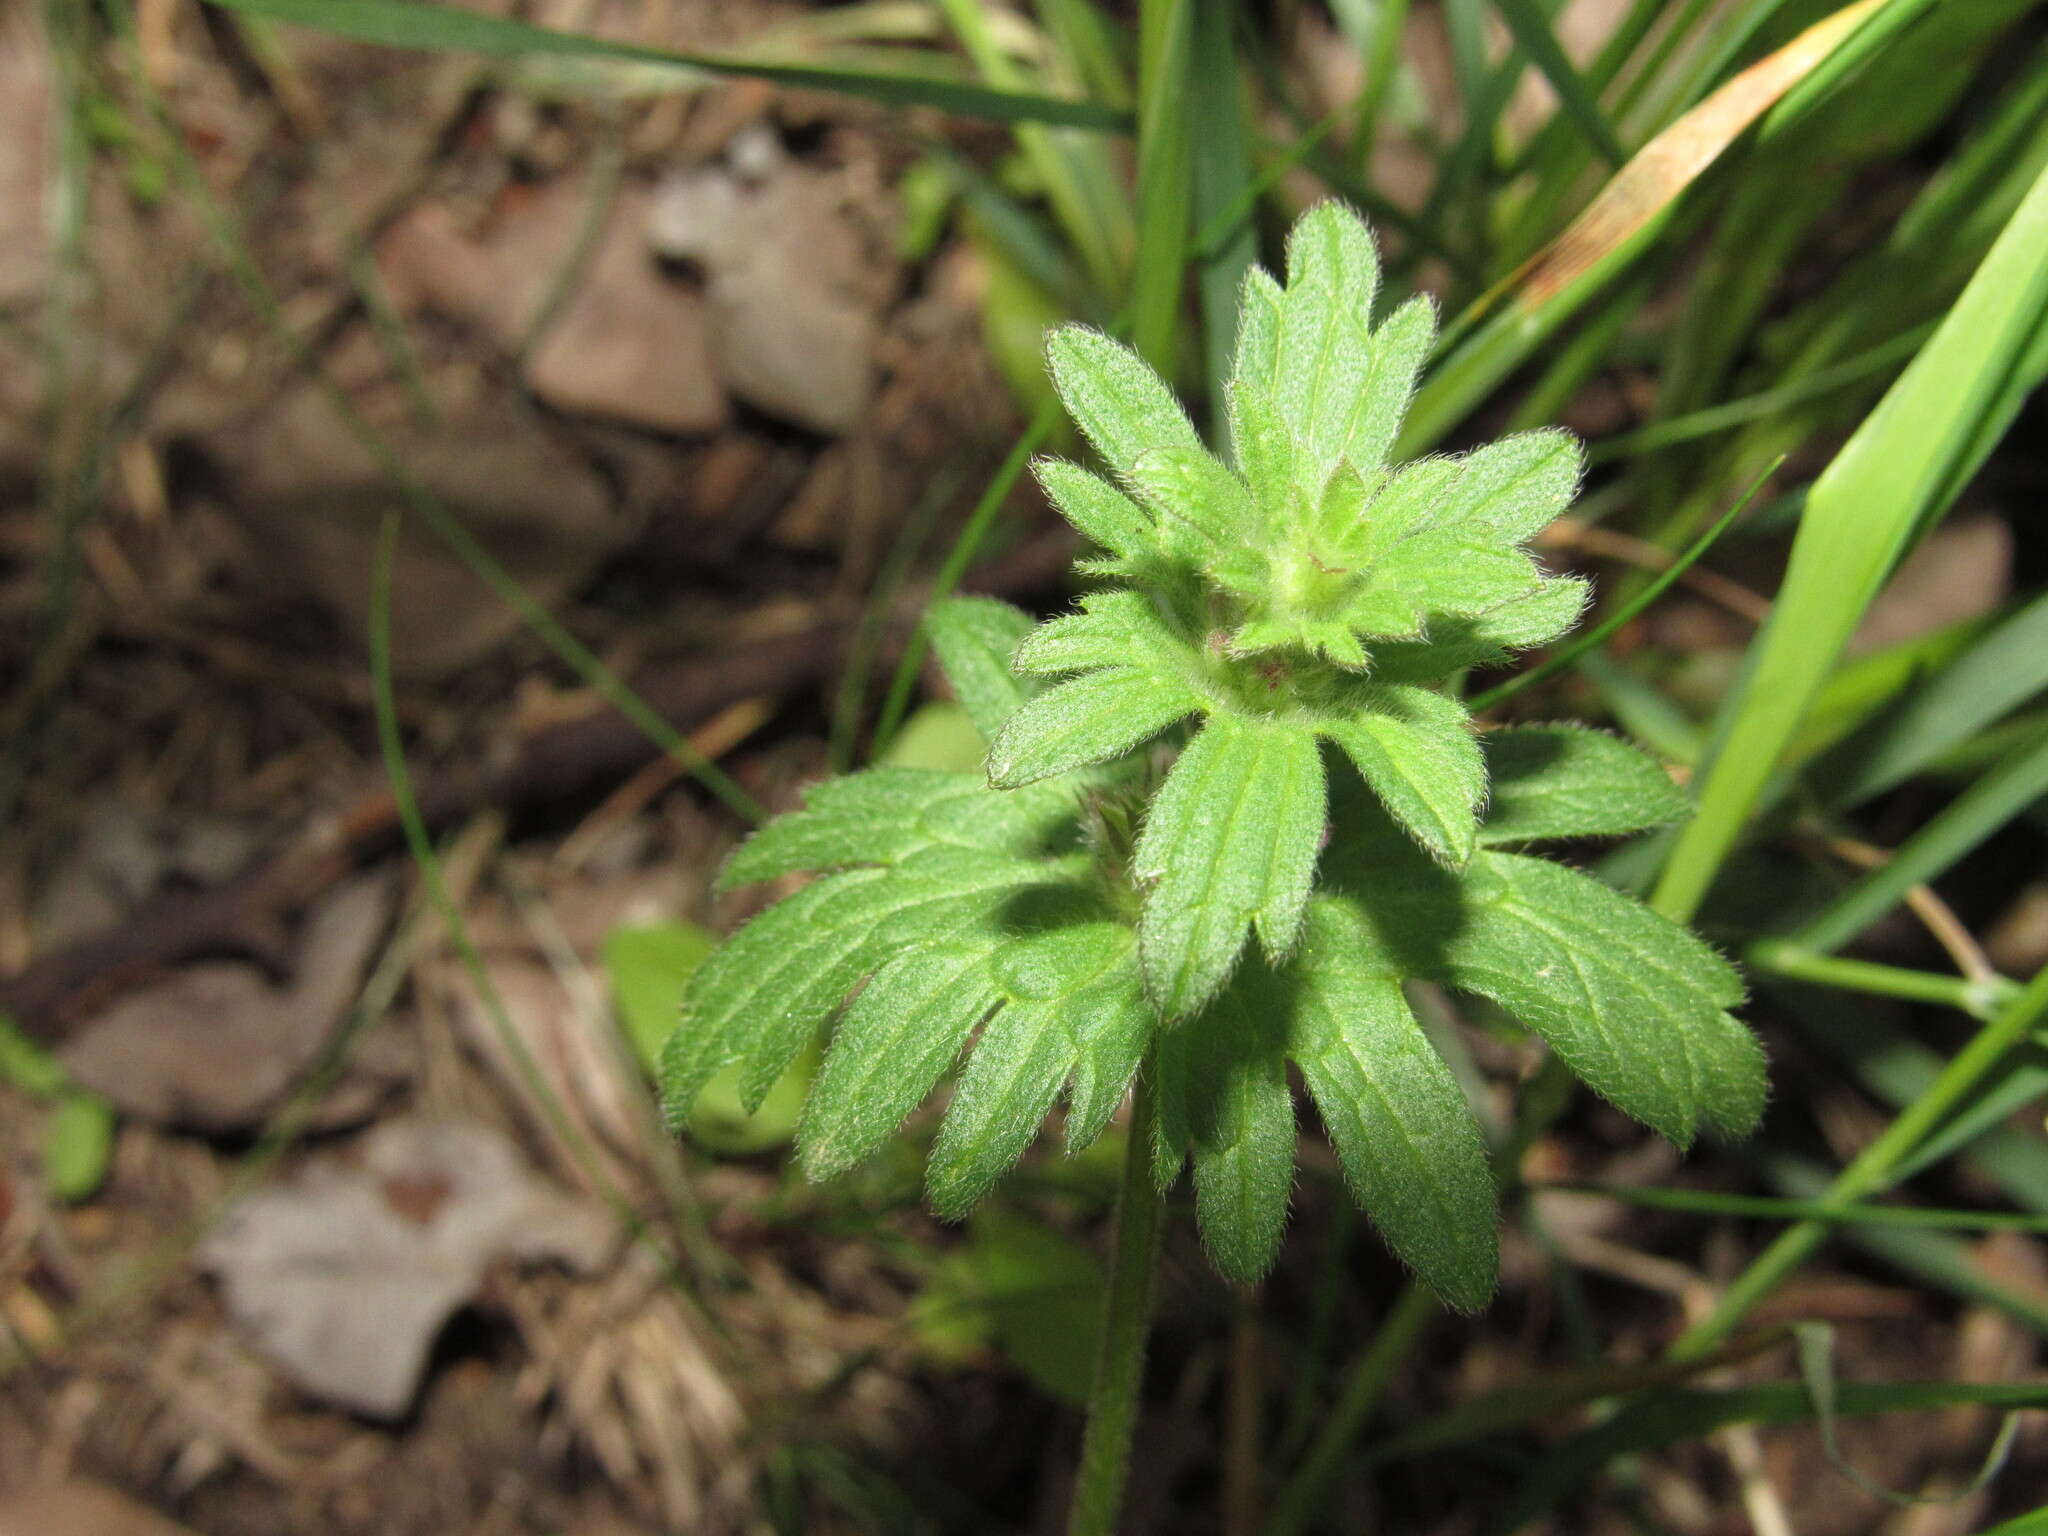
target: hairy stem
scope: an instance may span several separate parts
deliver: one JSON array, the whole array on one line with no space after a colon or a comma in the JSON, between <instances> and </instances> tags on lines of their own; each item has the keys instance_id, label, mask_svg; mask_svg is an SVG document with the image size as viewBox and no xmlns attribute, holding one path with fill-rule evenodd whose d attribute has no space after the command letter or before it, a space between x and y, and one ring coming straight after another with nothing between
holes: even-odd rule
<instances>
[{"instance_id":1,"label":"hairy stem","mask_svg":"<svg viewBox=\"0 0 2048 1536\"><path fill-rule=\"evenodd\" d=\"M1137 1416L1164 1202L1152 1176L1150 1163L1154 1116L1150 1061L1138 1075L1118 1196L1110 1280L1101 1326L1095 1375L1087 1410L1087 1422L1069 1522L1069 1536L1107 1536L1114 1531L1127 1477L1130 1447Z\"/></svg>"}]
</instances>

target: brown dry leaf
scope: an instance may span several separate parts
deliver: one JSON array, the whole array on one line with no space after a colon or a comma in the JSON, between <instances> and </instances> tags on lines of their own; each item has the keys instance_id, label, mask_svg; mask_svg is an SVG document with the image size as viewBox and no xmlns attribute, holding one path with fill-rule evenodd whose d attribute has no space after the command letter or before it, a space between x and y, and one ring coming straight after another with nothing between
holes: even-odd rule
<instances>
[{"instance_id":1,"label":"brown dry leaf","mask_svg":"<svg viewBox=\"0 0 2048 1536\"><path fill-rule=\"evenodd\" d=\"M1554 241L1501 286L1521 310L1534 311L1642 229L1721 156L1749 126L1840 46L1884 1L1856 0L1816 23L1776 51L1743 70L1653 138L1603 188L1577 219Z\"/></svg>"},{"instance_id":2,"label":"brown dry leaf","mask_svg":"<svg viewBox=\"0 0 2048 1536\"><path fill-rule=\"evenodd\" d=\"M418 425L394 398L363 402L401 463L530 593L543 603L557 603L630 538L635 529L616 512L601 476L536 420L525 419L510 391L479 383L468 397L446 402L438 427ZM385 514L403 506L384 471L343 426L316 389L305 384L290 390L274 410L217 443L216 453L233 471L236 521L248 540L247 558L270 585L294 586L320 600L355 636L366 634L375 541ZM394 662L409 676L432 676L455 670L488 651L519 627L521 618L410 516L401 531L393 576Z\"/></svg>"},{"instance_id":3,"label":"brown dry leaf","mask_svg":"<svg viewBox=\"0 0 2048 1536\"><path fill-rule=\"evenodd\" d=\"M28 6L15 6L0 15L0 310L24 308L40 300L47 277L47 228L43 194L47 152L46 130L49 119L47 53L36 36ZM11 336L0 335L0 490L32 476L37 459L35 385L39 370L32 349Z\"/></svg>"},{"instance_id":4,"label":"brown dry leaf","mask_svg":"<svg viewBox=\"0 0 2048 1536\"><path fill-rule=\"evenodd\" d=\"M238 1202L201 1249L201 1263L219 1277L229 1311L304 1392L360 1413L386 1418L403 1415L416 1393L435 1337L450 1315L474 1298L491 1266L501 1260L557 1260L584 1274L598 1271L614 1249L617 1228L606 1212L535 1179L504 1135L482 1124L403 1119L387 1122L364 1137L351 1160L336 1155L310 1163L296 1183L259 1190Z\"/></svg>"},{"instance_id":5,"label":"brown dry leaf","mask_svg":"<svg viewBox=\"0 0 2048 1536\"><path fill-rule=\"evenodd\" d=\"M61 1060L76 1078L124 1110L154 1121L219 1132L248 1126L273 1106L313 1059L357 993L365 965L389 918L389 881L370 874L337 887L310 915L297 953L291 985L277 987L252 965L226 961L195 964L146 989L129 994L87 1023L64 1048Z\"/></svg>"},{"instance_id":6,"label":"brown dry leaf","mask_svg":"<svg viewBox=\"0 0 2048 1536\"><path fill-rule=\"evenodd\" d=\"M763 412L822 433L841 436L857 425L874 393L882 281L877 282L877 256L845 213L845 196L836 178L784 160L770 138L736 140L735 164L673 176L658 188L646 218L646 237L660 255L701 268L713 314L713 341L721 372L732 392Z\"/></svg>"},{"instance_id":7,"label":"brown dry leaf","mask_svg":"<svg viewBox=\"0 0 2048 1536\"><path fill-rule=\"evenodd\" d=\"M0 1536L191 1536L188 1528L161 1515L100 1484L69 1480L0 1501Z\"/></svg>"},{"instance_id":8,"label":"brown dry leaf","mask_svg":"<svg viewBox=\"0 0 2048 1536\"><path fill-rule=\"evenodd\" d=\"M664 276L641 235L647 215L647 194L629 189L616 197L569 292L524 361L527 381L538 397L563 410L676 434L708 433L723 425L729 411L712 356L705 300L686 285ZM518 353L574 251L590 212L588 178L571 175L552 182L505 214L481 240L465 234L441 204L422 204L392 226L378 245L379 270L401 304L422 304L486 330L507 353Z\"/></svg>"},{"instance_id":9,"label":"brown dry leaf","mask_svg":"<svg viewBox=\"0 0 2048 1536\"><path fill-rule=\"evenodd\" d=\"M40 299L48 269L48 227L43 193L48 157L47 127L50 120L48 54L30 20L30 7L9 7L10 15L0 15L0 308L10 308Z\"/></svg>"}]
</instances>

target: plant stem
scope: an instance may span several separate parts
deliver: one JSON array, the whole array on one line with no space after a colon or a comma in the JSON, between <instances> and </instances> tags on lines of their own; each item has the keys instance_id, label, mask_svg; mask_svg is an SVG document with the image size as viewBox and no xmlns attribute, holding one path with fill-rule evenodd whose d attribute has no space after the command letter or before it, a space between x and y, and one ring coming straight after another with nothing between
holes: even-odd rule
<instances>
[{"instance_id":1,"label":"plant stem","mask_svg":"<svg viewBox=\"0 0 2048 1536\"><path fill-rule=\"evenodd\" d=\"M1954 1008L1987 1021L2021 989L2019 984L2001 976L1978 980L1831 956L1799 944L1767 940L1752 946L1746 957L1753 968L1790 979L1843 989Z\"/></svg>"},{"instance_id":2,"label":"plant stem","mask_svg":"<svg viewBox=\"0 0 2048 1536\"><path fill-rule=\"evenodd\" d=\"M2043 967L1951 1061L1936 1080L1834 1180L1823 1198L1828 1205L1852 1205L1890 1185L1895 1171L2004 1058L2027 1037L2048 1007L2048 967ZM1786 1230L1728 1288L1713 1312L1690 1327L1672 1344L1668 1357L1680 1360L1696 1358L1711 1351L1729 1335L1748 1311L1811 1255L1832 1229L1830 1223L1808 1219Z\"/></svg>"},{"instance_id":3,"label":"plant stem","mask_svg":"<svg viewBox=\"0 0 2048 1536\"><path fill-rule=\"evenodd\" d=\"M1117 1201L1110 1279L1100 1330L1096 1370L1087 1410L1087 1422L1068 1528L1069 1536L1107 1536L1114 1531L1127 1477L1130 1446L1137 1415L1164 1202L1150 1169L1154 1111L1150 1061L1138 1075L1128 1133L1128 1143Z\"/></svg>"}]
</instances>

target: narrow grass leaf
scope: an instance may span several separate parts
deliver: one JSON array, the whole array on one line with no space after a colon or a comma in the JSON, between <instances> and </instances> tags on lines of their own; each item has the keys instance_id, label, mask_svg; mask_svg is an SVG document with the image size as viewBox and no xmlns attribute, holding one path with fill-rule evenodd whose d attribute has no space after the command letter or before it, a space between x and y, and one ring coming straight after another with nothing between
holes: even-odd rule
<instances>
[{"instance_id":1,"label":"narrow grass leaf","mask_svg":"<svg viewBox=\"0 0 2048 1536\"><path fill-rule=\"evenodd\" d=\"M1404 428L1399 456L1408 457L1427 450L1640 254L1663 228L1680 196L1753 124L1804 78L1824 68L1888 0L1854 0L1738 74L1644 145L1552 243L1478 301L1456 328L1461 339L1420 392Z\"/></svg>"},{"instance_id":2,"label":"narrow grass leaf","mask_svg":"<svg viewBox=\"0 0 2048 1536\"><path fill-rule=\"evenodd\" d=\"M1568 58L1543 10L1532 0L1495 0L1496 7L1515 41L1556 92L1565 111L1582 130L1593 147L1613 166L1619 168L1628 158L1588 84Z\"/></svg>"},{"instance_id":3,"label":"narrow grass leaf","mask_svg":"<svg viewBox=\"0 0 2048 1536\"><path fill-rule=\"evenodd\" d=\"M1129 334L1138 353L1164 375L1173 375L1177 361L1189 227L1192 215L1192 177L1188 85L1194 66L1195 0L1143 0L1138 15L1138 83L1136 195L1136 242L1126 295Z\"/></svg>"},{"instance_id":4,"label":"narrow grass leaf","mask_svg":"<svg viewBox=\"0 0 2048 1536\"><path fill-rule=\"evenodd\" d=\"M1562 1501L1603 1466L1682 1441L1699 1440L1733 1423L1763 1426L1803 1423L1816 1417L1812 1395L1803 1384L1789 1383L1744 1388L1687 1390L1643 1394L1631 1399L1628 1411L1548 1448L1529 1476L1500 1509L1491 1531L1509 1533ZM1878 1384L1860 1383L1840 1386L1834 1405L1837 1415L1858 1417L1969 1406L2022 1410L2048 1407L2048 1384L1913 1381Z\"/></svg>"},{"instance_id":5,"label":"narrow grass leaf","mask_svg":"<svg viewBox=\"0 0 2048 1536\"><path fill-rule=\"evenodd\" d=\"M1834 749L1808 776L1829 805L1854 806L1900 783L2048 687L2048 596L2044 594L2013 612L1957 659L1920 682L1900 703Z\"/></svg>"},{"instance_id":6,"label":"narrow grass leaf","mask_svg":"<svg viewBox=\"0 0 2048 1536\"><path fill-rule=\"evenodd\" d=\"M1870 872L1795 935L1793 943L1827 952L1847 943L1903 899L1912 887L1933 880L2020 815L2028 806L2048 795L2048 735L2044 735L1988 772L1910 837L1886 864Z\"/></svg>"},{"instance_id":7,"label":"narrow grass leaf","mask_svg":"<svg viewBox=\"0 0 2048 1536\"><path fill-rule=\"evenodd\" d=\"M2013 391L2018 371L2048 317L2048 172L2041 174L1938 330L1810 490L1785 579L1743 682L1731 696L1699 794L1699 812L1681 835L1654 899L1662 912L1686 919L1697 909L1805 712L1865 610L1912 540L1943 512L1959 485L1956 472L1977 449L1981 422Z\"/></svg>"},{"instance_id":8,"label":"narrow grass leaf","mask_svg":"<svg viewBox=\"0 0 2048 1536\"><path fill-rule=\"evenodd\" d=\"M1112 108L910 74L867 72L674 51L549 28L419 0L208 0L221 8L299 25L381 46L488 57L538 56L591 59L670 67L691 73L751 77L791 87L851 95L890 104L930 106L960 115L1004 122L1061 124L1073 127L1115 130L1128 126L1128 115Z\"/></svg>"}]
</instances>

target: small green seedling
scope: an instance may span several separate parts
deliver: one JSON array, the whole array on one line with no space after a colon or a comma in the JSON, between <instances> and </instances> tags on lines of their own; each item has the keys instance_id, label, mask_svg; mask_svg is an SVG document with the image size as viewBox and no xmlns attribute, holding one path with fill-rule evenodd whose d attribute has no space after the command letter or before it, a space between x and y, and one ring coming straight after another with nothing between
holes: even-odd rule
<instances>
[{"instance_id":1,"label":"small green seedling","mask_svg":"<svg viewBox=\"0 0 2048 1536\"><path fill-rule=\"evenodd\" d=\"M715 1072L737 1063L743 1098L758 1099L826 1023L839 1021L797 1135L805 1171L821 1180L846 1171L887 1141L973 1041L930 1156L928 1195L942 1217L962 1217L1018 1159L1062 1097L1067 1149L1088 1146L1137 1083L1152 1181L1163 1192L1192 1161L1197 1218L1214 1263L1232 1281L1256 1282L1276 1255L1293 1183L1297 1126L1289 1063L1298 1069L1358 1199L1396 1253L1455 1308L1476 1309L1492 1295L1497 1267L1495 1187L1478 1125L1402 994L1411 978L1489 999L1530 1028L1595 1091L1683 1146L1703 1127L1741 1135L1760 1117L1767 1083L1757 1042L1728 1012L1744 995L1731 967L1692 934L1588 876L1525 851L1550 840L1621 835L1681 818L1688 804L1657 763L1615 737L1564 725L1476 733L1455 680L1566 632L1585 606L1585 583L1544 573L1524 546L1574 498L1582 455L1565 432L1531 431L1466 454L1394 466L1388 459L1434 331L1432 306L1415 298L1372 324L1378 257L1363 223L1329 203L1304 216L1290 237L1285 287L1257 269L1247 279L1228 399L1229 461L1207 450L1169 389L1130 349L1082 327L1055 331L1048 346L1054 384L1110 476L1056 460L1036 466L1047 495L1101 551L1078 567L1098 584L1073 612L1044 623L984 598L939 604L928 631L957 696L991 742L986 776L883 767L823 784L741 847L722 877L727 887L827 871L747 924L696 973L661 1067L668 1107L680 1119Z\"/></svg>"},{"instance_id":2,"label":"small green seedling","mask_svg":"<svg viewBox=\"0 0 2048 1536\"><path fill-rule=\"evenodd\" d=\"M113 1107L107 1100L76 1083L53 1056L29 1039L8 1016L0 1013L0 1080L45 1103L49 1111L44 1134L42 1163L45 1186L52 1199L68 1204L90 1199L103 1185L111 1162L116 1125Z\"/></svg>"}]
</instances>

